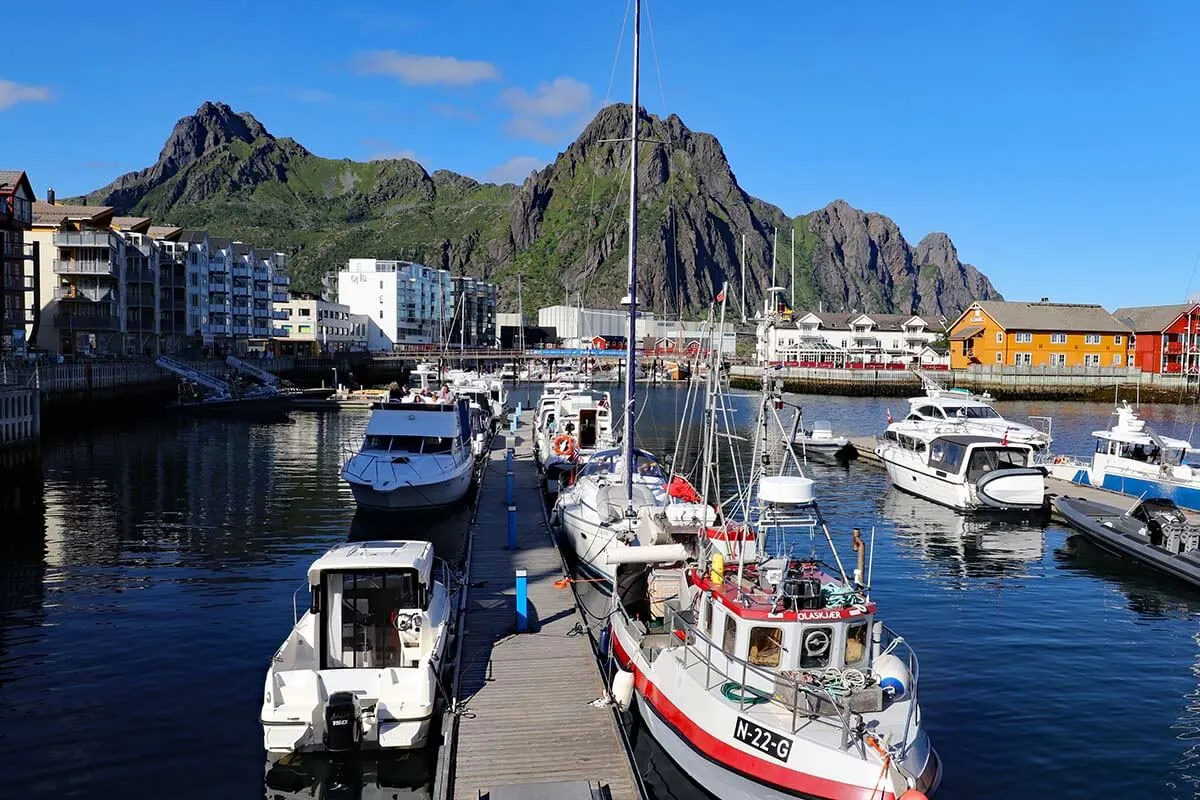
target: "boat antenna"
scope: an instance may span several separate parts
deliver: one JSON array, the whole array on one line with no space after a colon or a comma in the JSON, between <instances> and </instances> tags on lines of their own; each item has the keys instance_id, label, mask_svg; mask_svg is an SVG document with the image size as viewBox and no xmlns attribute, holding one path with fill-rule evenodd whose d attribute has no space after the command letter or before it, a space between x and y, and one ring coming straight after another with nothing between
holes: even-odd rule
<instances>
[{"instance_id":1,"label":"boat antenna","mask_svg":"<svg viewBox=\"0 0 1200 800\"><path fill-rule=\"evenodd\" d=\"M633 39L633 76L631 114L630 155L630 190L628 256L628 330L625 383L624 422L625 433L624 442L626 504L626 517L634 517L633 496L635 402L636 379L635 374L637 288L636 260L637 256L638 143L639 89L640 19L640 0L634 0Z\"/></svg>"}]
</instances>

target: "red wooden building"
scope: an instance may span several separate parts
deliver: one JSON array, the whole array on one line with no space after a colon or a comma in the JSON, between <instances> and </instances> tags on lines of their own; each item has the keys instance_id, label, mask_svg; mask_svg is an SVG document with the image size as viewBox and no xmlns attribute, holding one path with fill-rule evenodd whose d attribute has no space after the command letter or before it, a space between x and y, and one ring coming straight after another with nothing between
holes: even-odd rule
<instances>
[{"instance_id":1,"label":"red wooden building","mask_svg":"<svg viewBox=\"0 0 1200 800\"><path fill-rule=\"evenodd\" d=\"M1133 331L1127 363L1138 366L1144 372L1172 374L1200 374L1200 302L1156 306L1122 308L1115 311L1113 316L1129 325Z\"/></svg>"}]
</instances>

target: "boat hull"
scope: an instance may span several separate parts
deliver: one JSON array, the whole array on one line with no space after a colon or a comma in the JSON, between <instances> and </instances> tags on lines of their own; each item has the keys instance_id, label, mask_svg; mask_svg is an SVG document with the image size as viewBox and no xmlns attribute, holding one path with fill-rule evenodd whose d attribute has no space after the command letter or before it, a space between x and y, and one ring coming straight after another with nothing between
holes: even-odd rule
<instances>
[{"instance_id":1,"label":"boat hull","mask_svg":"<svg viewBox=\"0 0 1200 800\"><path fill-rule=\"evenodd\" d=\"M360 507L378 510L404 510L437 508L452 505L462 500L469 491L472 479L472 470L468 461L465 469L445 480L428 483L406 483L383 490L366 483L358 482L351 477L345 476L351 488L355 501Z\"/></svg>"},{"instance_id":2,"label":"boat hull","mask_svg":"<svg viewBox=\"0 0 1200 800\"><path fill-rule=\"evenodd\" d=\"M1181 508L1200 511L1200 486L1184 485L1176 482L1155 480L1151 478L1108 473L1101 474L1098 481L1093 481L1090 469L1078 468L1073 476L1065 478L1078 485L1087 486L1097 485L1107 490L1135 497L1160 498L1170 499Z\"/></svg>"},{"instance_id":3,"label":"boat hull","mask_svg":"<svg viewBox=\"0 0 1200 800\"><path fill-rule=\"evenodd\" d=\"M1044 481L1041 471L1032 469L1013 470L1011 478L999 472L993 480L992 495L988 502L982 502L969 484L933 475L888 458L886 454L877 450L877 454L883 462L894 486L902 491L963 512L1008 513L1036 513L1046 511Z\"/></svg>"}]
</instances>

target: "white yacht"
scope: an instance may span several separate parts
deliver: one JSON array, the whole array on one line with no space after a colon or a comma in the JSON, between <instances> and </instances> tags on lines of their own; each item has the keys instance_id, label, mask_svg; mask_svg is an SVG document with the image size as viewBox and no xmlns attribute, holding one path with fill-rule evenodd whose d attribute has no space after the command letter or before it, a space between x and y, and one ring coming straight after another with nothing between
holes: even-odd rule
<instances>
[{"instance_id":1,"label":"white yacht","mask_svg":"<svg viewBox=\"0 0 1200 800\"><path fill-rule=\"evenodd\" d=\"M964 390L954 389L947 390L927 382L925 396L909 398L910 410L905 419L911 421L923 421L939 427L940 432L950 434L981 436L1029 445L1036 450L1044 450L1052 441L1049 433L1031 425L1007 420L993 409L991 395L975 395Z\"/></svg>"},{"instance_id":2,"label":"white yacht","mask_svg":"<svg viewBox=\"0 0 1200 800\"><path fill-rule=\"evenodd\" d=\"M473 431L469 403L464 397L450 403L394 402L374 404L362 445L345 460L341 475L351 487L355 500L360 507L392 510L434 508L455 503L466 495L472 482L474 463L472 444Z\"/></svg>"},{"instance_id":3,"label":"white yacht","mask_svg":"<svg viewBox=\"0 0 1200 800\"><path fill-rule=\"evenodd\" d=\"M547 411L545 424L536 432L535 453L543 472L543 479L548 492L552 495L556 493L565 473L585 463L595 452L613 448L615 444L612 428L612 411L609 393L595 390L573 390L558 396L552 408Z\"/></svg>"},{"instance_id":4,"label":"white yacht","mask_svg":"<svg viewBox=\"0 0 1200 800\"><path fill-rule=\"evenodd\" d=\"M874 452L885 465L894 487L961 511L1037 511L1046 509L1045 470L1033 465L1033 447L1029 444L982 436L944 431L944 426L932 426L922 421L903 421L891 424Z\"/></svg>"},{"instance_id":5,"label":"white yacht","mask_svg":"<svg viewBox=\"0 0 1200 800\"><path fill-rule=\"evenodd\" d=\"M425 541L373 541L336 546L312 563L308 571L309 609L294 622L293 630L273 657L267 674L261 716L266 750L271 753L314 751L346 752L370 747L405 749L423 747L435 709L437 683L446 646L451 607L444 564L435 569L433 546Z\"/></svg>"},{"instance_id":6,"label":"white yacht","mask_svg":"<svg viewBox=\"0 0 1200 800\"><path fill-rule=\"evenodd\" d=\"M1043 463L1052 476L1081 485L1095 486L1133 496L1169 499L1181 507L1200 511L1200 464L1188 464L1185 459L1193 449L1188 441L1160 435L1126 401L1113 412L1115 420L1108 429L1095 431L1091 434L1096 440L1095 451L1090 459L1065 456L1047 457Z\"/></svg>"},{"instance_id":7,"label":"white yacht","mask_svg":"<svg viewBox=\"0 0 1200 800\"><path fill-rule=\"evenodd\" d=\"M840 454L849 457L852 447L847 436L834 434L831 422L824 420L815 420L810 427L804 425L801 417L801 428L797 432L795 441L805 456L815 456L821 458L835 458Z\"/></svg>"}]
</instances>

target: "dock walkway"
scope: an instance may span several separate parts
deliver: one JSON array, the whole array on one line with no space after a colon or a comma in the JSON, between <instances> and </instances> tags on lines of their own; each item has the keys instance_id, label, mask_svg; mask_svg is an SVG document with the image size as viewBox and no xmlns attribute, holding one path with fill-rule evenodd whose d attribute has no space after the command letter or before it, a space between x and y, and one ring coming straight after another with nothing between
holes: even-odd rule
<instances>
[{"instance_id":1,"label":"dock walkway","mask_svg":"<svg viewBox=\"0 0 1200 800\"><path fill-rule=\"evenodd\" d=\"M483 476L477 516L473 525L469 577L458 688L460 713L448 796L460 800L554 797L566 799L612 796L613 800L637 800L638 790L611 708L588 705L605 693L598 667L571 589L553 586L563 575L561 560L545 522L528 425L514 434L504 431L497 437ZM506 499L506 435L514 444L514 499L517 510L518 549L506 550L508 527ZM515 634L515 570L527 570L530 632Z\"/></svg>"}]
</instances>

